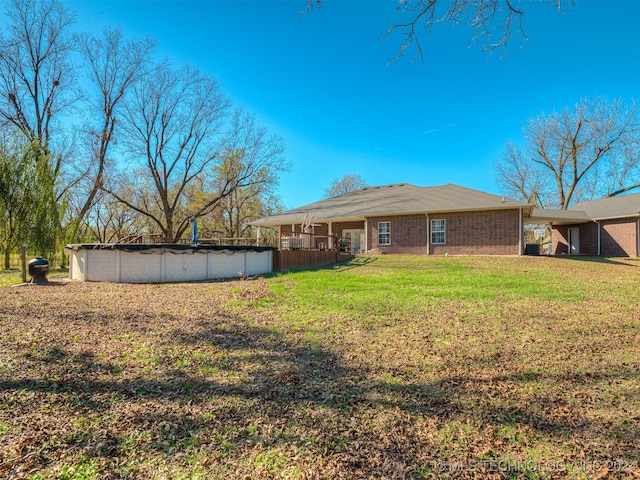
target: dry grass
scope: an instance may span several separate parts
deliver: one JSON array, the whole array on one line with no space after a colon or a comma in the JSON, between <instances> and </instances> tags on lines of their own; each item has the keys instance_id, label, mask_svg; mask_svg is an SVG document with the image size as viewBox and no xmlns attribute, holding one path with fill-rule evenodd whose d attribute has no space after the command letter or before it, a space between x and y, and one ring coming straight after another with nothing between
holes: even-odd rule
<instances>
[{"instance_id":1,"label":"dry grass","mask_svg":"<svg viewBox=\"0 0 640 480\"><path fill-rule=\"evenodd\" d=\"M639 478L640 449L640 360L639 261L595 262L564 259L515 258L511 259L386 257L356 260L351 265L245 281L206 284L130 285L60 282L47 286L0 287L0 478L17 478ZM578 462L576 469L556 462Z\"/></svg>"}]
</instances>

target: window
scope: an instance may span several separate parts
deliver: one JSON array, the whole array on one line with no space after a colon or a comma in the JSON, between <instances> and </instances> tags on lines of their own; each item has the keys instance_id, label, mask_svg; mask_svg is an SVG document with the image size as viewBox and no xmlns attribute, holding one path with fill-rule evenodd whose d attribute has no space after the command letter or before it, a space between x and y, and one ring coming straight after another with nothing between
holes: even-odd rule
<instances>
[{"instance_id":1,"label":"window","mask_svg":"<svg viewBox=\"0 0 640 480\"><path fill-rule=\"evenodd\" d=\"M378 222L378 245L391 245L390 232L390 222Z\"/></svg>"},{"instance_id":2,"label":"window","mask_svg":"<svg viewBox=\"0 0 640 480\"><path fill-rule=\"evenodd\" d=\"M445 219L441 219L437 220L431 220L431 244L445 244L446 237L445 233L446 233Z\"/></svg>"}]
</instances>

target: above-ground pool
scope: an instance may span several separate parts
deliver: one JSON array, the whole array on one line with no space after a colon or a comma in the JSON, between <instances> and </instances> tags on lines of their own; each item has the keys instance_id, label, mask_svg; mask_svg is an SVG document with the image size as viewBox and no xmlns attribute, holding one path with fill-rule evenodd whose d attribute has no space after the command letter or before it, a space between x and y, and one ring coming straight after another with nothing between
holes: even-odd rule
<instances>
[{"instance_id":1,"label":"above-ground pool","mask_svg":"<svg viewBox=\"0 0 640 480\"><path fill-rule=\"evenodd\" d=\"M65 252L69 257L69 277L74 280L87 281L100 281L122 283L154 283L200 281L240 277L270 273L273 269L273 247L170 244L73 244L65 246Z\"/></svg>"}]
</instances>

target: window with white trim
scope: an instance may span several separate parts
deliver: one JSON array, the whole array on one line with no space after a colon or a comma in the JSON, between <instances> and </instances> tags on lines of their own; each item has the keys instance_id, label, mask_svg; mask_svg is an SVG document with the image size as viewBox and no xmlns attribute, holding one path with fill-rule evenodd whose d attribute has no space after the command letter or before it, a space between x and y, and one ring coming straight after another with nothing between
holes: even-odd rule
<instances>
[{"instance_id":1,"label":"window with white trim","mask_svg":"<svg viewBox=\"0 0 640 480\"><path fill-rule=\"evenodd\" d=\"M438 219L434 220L431 220L431 244L445 244L446 240L446 224L444 219Z\"/></svg>"},{"instance_id":2,"label":"window with white trim","mask_svg":"<svg viewBox=\"0 0 640 480\"><path fill-rule=\"evenodd\" d=\"M378 222L378 245L391 245L390 230L390 222Z\"/></svg>"}]
</instances>

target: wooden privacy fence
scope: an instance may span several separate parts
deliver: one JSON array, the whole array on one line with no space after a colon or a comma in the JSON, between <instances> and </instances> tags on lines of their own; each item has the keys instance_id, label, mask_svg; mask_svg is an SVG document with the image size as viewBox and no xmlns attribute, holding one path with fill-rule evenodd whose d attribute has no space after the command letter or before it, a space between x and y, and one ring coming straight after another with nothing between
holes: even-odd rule
<instances>
[{"instance_id":1,"label":"wooden privacy fence","mask_svg":"<svg viewBox=\"0 0 640 480\"><path fill-rule=\"evenodd\" d=\"M309 268L320 267L346 261L352 258L351 253L342 253L335 250L328 251L314 250L274 250L273 255L273 271L283 272L291 270Z\"/></svg>"}]
</instances>

